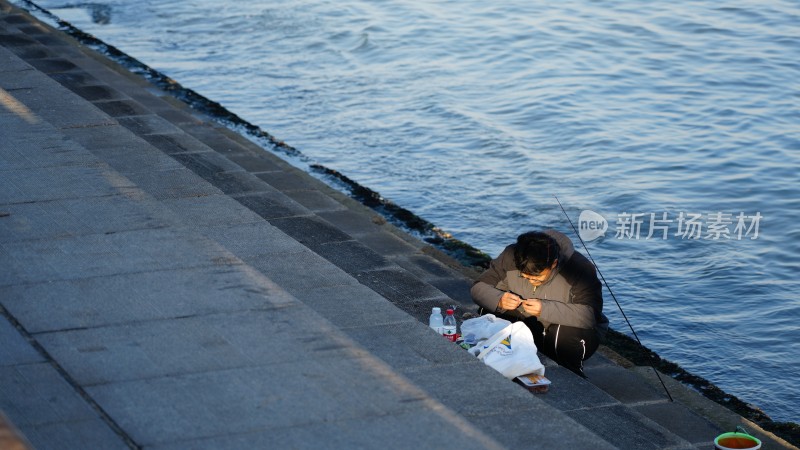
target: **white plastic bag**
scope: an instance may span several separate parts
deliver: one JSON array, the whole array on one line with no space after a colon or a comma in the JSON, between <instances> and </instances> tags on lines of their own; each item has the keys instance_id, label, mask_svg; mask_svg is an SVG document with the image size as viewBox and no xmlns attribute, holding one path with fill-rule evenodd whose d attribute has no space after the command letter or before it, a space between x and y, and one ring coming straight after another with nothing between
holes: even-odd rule
<instances>
[{"instance_id":1,"label":"white plastic bag","mask_svg":"<svg viewBox=\"0 0 800 450\"><path fill-rule=\"evenodd\" d=\"M509 379L528 374L535 374L544 375L545 368L537 356L537 349L530 329L522 322L515 322L495 334L484 343L472 348L470 352L477 355L478 359L483 360L485 364L495 369Z\"/></svg>"},{"instance_id":2,"label":"white plastic bag","mask_svg":"<svg viewBox=\"0 0 800 450\"><path fill-rule=\"evenodd\" d=\"M474 341L477 342L490 338L498 332L511 324L511 322L507 320L499 318L492 314L487 314L482 316L464 321L461 326L462 336L466 337L471 334L474 336Z\"/></svg>"}]
</instances>

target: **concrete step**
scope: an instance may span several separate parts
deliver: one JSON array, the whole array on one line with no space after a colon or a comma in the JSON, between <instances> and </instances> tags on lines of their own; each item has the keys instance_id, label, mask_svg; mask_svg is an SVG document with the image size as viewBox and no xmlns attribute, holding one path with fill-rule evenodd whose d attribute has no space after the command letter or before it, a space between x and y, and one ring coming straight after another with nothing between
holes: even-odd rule
<instances>
[{"instance_id":1,"label":"concrete step","mask_svg":"<svg viewBox=\"0 0 800 450\"><path fill-rule=\"evenodd\" d=\"M543 399L549 404L566 413L614 444L622 448L657 448L688 443L695 447L702 448L709 446L714 437L722 433L722 429L679 403L671 402L660 387L644 382L637 373L622 367L598 352L585 364L585 371L589 378L583 379L576 377L570 372L553 364L547 364L547 374L561 389L553 390ZM643 423L659 424L658 428L664 435L640 429ZM679 438L677 442L669 440L675 436Z\"/></svg>"},{"instance_id":2,"label":"concrete step","mask_svg":"<svg viewBox=\"0 0 800 450\"><path fill-rule=\"evenodd\" d=\"M48 78L39 77L0 47L0 79L4 107L0 116L5 131L0 152L3 181L0 196L4 216L0 236L0 260L4 269L0 282L0 335L3 345L0 351L0 404L38 448L239 447L248 448L269 443L310 447L323 441L365 448L380 438L392 440L394 447L431 446L442 432L466 448L500 448L496 442L400 376L279 285L200 232L202 228L164 205L174 199L191 199L198 186L215 196L213 188L198 177L177 190L151 182L146 191L126 177L140 172L123 161L124 174L65 135L74 127L116 127L120 141L130 134ZM240 214L223 216L233 224L267 224L255 213L246 221L243 207L233 200L221 207ZM76 114L64 118L48 108L48 104L68 105ZM273 227L276 241L312 253ZM328 270L331 265L319 257L308 269ZM176 163L174 167L155 159L164 171L185 170ZM343 286L358 284L341 271ZM364 300L389 303L375 295Z\"/></svg>"}]
</instances>

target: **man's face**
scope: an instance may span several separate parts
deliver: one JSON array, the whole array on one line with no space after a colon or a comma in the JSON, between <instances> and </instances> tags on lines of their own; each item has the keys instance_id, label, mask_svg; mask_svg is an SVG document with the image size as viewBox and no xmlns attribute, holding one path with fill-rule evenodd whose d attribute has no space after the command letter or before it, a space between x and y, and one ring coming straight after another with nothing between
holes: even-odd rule
<instances>
[{"instance_id":1,"label":"man's face","mask_svg":"<svg viewBox=\"0 0 800 450\"><path fill-rule=\"evenodd\" d=\"M520 276L524 278L528 281L534 286L539 286L543 283L548 280L552 272L557 265L557 259L550 267L543 270L537 275L533 275L520 272Z\"/></svg>"}]
</instances>

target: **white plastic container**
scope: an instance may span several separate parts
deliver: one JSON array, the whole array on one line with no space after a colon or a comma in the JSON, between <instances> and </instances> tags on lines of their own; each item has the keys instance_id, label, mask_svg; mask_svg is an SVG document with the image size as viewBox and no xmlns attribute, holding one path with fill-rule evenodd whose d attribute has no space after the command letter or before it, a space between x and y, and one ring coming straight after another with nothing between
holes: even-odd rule
<instances>
[{"instance_id":1,"label":"white plastic container","mask_svg":"<svg viewBox=\"0 0 800 450\"><path fill-rule=\"evenodd\" d=\"M439 334L442 335L444 331L444 327L443 318L441 313L441 309L438 307L433 307L432 312L429 319L429 326Z\"/></svg>"}]
</instances>

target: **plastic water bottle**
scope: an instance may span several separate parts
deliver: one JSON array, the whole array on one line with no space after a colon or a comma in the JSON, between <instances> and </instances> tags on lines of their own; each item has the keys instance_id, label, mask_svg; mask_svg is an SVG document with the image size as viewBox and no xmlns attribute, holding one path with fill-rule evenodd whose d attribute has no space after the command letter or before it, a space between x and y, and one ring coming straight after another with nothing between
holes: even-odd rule
<instances>
[{"instance_id":1,"label":"plastic water bottle","mask_svg":"<svg viewBox=\"0 0 800 450\"><path fill-rule=\"evenodd\" d=\"M453 342L457 341L457 325L456 320L454 314L454 310L450 308L447 311L443 321L443 334L445 338Z\"/></svg>"},{"instance_id":2,"label":"plastic water bottle","mask_svg":"<svg viewBox=\"0 0 800 450\"><path fill-rule=\"evenodd\" d=\"M444 331L443 317L442 316L440 307L433 307L432 312L430 316L429 323L430 328L434 329L439 335L442 335Z\"/></svg>"}]
</instances>

